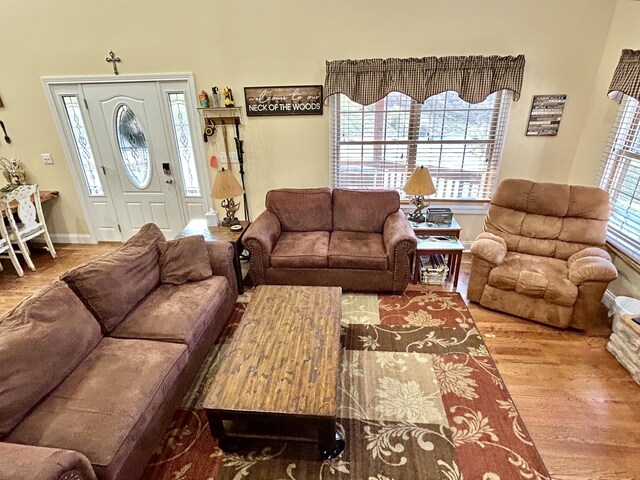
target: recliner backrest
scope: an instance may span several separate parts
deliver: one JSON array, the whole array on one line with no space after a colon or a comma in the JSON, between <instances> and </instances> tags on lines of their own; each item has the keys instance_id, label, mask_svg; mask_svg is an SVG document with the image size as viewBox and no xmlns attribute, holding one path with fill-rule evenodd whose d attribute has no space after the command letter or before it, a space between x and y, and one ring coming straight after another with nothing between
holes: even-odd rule
<instances>
[{"instance_id":1,"label":"recliner backrest","mask_svg":"<svg viewBox=\"0 0 640 480\"><path fill-rule=\"evenodd\" d=\"M610 213L609 194L603 190L593 187L547 183L538 183L521 179L507 179L500 183L492 199L484 224L484 230L499 236L505 240L509 251L557 258L565 260L578 251L589 246L603 246L605 242L607 225Z\"/></svg>"}]
</instances>

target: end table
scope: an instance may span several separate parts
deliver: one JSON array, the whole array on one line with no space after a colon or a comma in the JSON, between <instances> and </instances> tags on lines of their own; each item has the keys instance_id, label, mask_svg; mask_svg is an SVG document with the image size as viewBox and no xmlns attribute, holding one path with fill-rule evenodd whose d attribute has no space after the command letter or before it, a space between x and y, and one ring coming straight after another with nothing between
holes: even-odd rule
<instances>
[{"instance_id":1,"label":"end table","mask_svg":"<svg viewBox=\"0 0 640 480\"><path fill-rule=\"evenodd\" d=\"M239 231L233 231L228 227L220 226L212 227L208 227L205 219L195 219L190 221L188 225L175 237L178 238L195 235L203 235L206 241L224 241L229 242L233 245L234 251L234 267L236 275L239 295L244 293L242 278L242 274L240 262L240 254L243 249L242 242L242 238L247 228L251 223L248 221L239 221L243 228Z\"/></svg>"},{"instance_id":2,"label":"end table","mask_svg":"<svg viewBox=\"0 0 640 480\"><path fill-rule=\"evenodd\" d=\"M447 255L450 272L453 276L453 286L457 288L462 255L464 247L459 241L461 227L454 217L450 223L443 224L439 224L427 222L409 222L418 238L418 243L416 252L413 263L414 269L413 283L418 283L420 263L419 258L421 254L439 254ZM429 237L452 237L457 241L453 242L439 242Z\"/></svg>"}]
</instances>

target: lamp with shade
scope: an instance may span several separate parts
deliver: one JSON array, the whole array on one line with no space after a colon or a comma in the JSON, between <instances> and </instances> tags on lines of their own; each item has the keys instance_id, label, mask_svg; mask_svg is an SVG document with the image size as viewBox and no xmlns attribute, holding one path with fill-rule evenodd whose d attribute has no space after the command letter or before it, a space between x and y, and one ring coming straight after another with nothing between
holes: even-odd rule
<instances>
[{"instance_id":1,"label":"lamp with shade","mask_svg":"<svg viewBox=\"0 0 640 480\"><path fill-rule=\"evenodd\" d=\"M428 169L423 166L419 166L413 171L403 188L404 192L412 196L411 203L416 207L414 211L408 215L408 219L414 222L421 223L426 221L426 217L422 212L430 203L428 196L435 193L436 189Z\"/></svg>"},{"instance_id":2,"label":"lamp with shade","mask_svg":"<svg viewBox=\"0 0 640 480\"><path fill-rule=\"evenodd\" d=\"M223 226L239 225L241 223L235 215L239 208L240 204L235 202L234 197L241 196L244 192L243 188L230 170L225 170L223 167L217 174L212 188L211 195L212 199L222 199L221 205L226 211L226 215L220 224Z\"/></svg>"}]
</instances>

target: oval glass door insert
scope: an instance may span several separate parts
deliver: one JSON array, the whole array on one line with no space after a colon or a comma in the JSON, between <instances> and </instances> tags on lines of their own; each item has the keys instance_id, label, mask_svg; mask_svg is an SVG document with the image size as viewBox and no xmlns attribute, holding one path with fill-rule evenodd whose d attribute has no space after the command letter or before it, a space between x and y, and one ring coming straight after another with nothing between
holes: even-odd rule
<instances>
[{"instance_id":1,"label":"oval glass door insert","mask_svg":"<svg viewBox=\"0 0 640 480\"><path fill-rule=\"evenodd\" d=\"M123 104L118 107L116 115L116 135L124 169L127 175L134 186L139 189L143 189L148 186L151 178L151 164L149 151L144 133L132 109Z\"/></svg>"}]
</instances>

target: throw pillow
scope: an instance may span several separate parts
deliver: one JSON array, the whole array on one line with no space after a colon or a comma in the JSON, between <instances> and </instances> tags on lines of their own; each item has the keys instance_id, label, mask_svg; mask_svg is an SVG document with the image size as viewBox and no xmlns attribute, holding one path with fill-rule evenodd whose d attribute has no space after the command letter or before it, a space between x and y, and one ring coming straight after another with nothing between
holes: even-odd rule
<instances>
[{"instance_id":1,"label":"throw pillow","mask_svg":"<svg viewBox=\"0 0 640 480\"><path fill-rule=\"evenodd\" d=\"M209 257L207 246L203 236L190 236L166 242L160 242L158 245L160 256L159 260L160 266L160 279L162 283L178 285L193 281L199 281L211 277L213 273Z\"/></svg>"}]
</instances>

